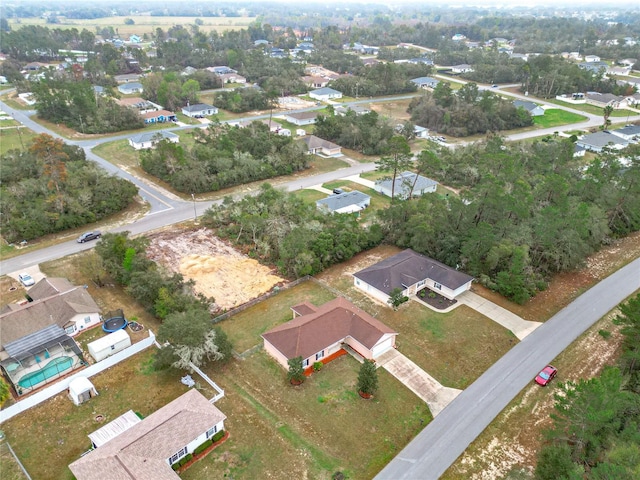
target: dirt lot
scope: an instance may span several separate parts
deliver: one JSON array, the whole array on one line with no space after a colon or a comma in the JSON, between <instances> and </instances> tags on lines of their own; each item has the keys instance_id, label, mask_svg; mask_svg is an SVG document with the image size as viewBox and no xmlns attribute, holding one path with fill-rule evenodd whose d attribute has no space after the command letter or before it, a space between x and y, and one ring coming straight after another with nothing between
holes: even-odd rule
<instances>
[{"instance_id":1,"label":"dirt lot","mask_svg":"<svg viewBox=\"0 0 640 480\"><path fill-rule=\"evenodd\" d=\"M195 231L172 232L163 232L150 236L151 241L147 251L149 257L169 270L181 274L187 279L195 281L195 290L205 296L214 298L217 306L221 309L229 309L244 303L269 291L275 286L285 281L274 273L271 269L239 252L213 235L209 230L203 228Z\"/></svg>"}]
</instances>

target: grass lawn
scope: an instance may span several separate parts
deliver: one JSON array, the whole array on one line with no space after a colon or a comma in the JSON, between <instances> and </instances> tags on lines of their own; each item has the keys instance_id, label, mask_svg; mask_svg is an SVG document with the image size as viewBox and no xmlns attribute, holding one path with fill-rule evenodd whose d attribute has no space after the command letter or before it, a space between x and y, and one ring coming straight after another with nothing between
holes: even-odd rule
<instances>
[{"instance_id":1,"label":"grass lawn","mask_svg":"<svg viewBox=\"0 0 640 480\"><path fill-rule=\"evenodd\" d=\"M327 195L319 191L310 189L304 189L292 192L292 194L306 202L315 204L316 201L327 197Z\"/></svg>"},{"instance_id":2,"label":"grass lawn","mask_svg":"<svg viewBox=\"0 0 640 480\"><path fill-rule=\"evenodd\" d=\"M343 471L349 479L370 479L409 441L432 419L426 405L382 368L378 373L380 389L370 401L362 400L356 393L357 374L361 365L350 356L344 356L330 363L310 377L299 387L292 387L286 381L286 371L261 350L242 361L236 361L225 367L222 373L212 373L214 379L225 391L226 397L216 405L229 417L225 424L231 435L230 439L206 458L196 464L180 477L184 479L221 478L251 479L258 478L315 478L328 479L335 471Z\"/></svg>"},{"instance_id":3,"label":"grass lawn","mask_svg":"<svg viewBox=\"0 0 640 480\"><path fill-rule=\"evenodd\" d=\"M26 480L27 478L24 474L15 460L9 449L7 441L0 441L0 470L3 480Z\"/></svg>"},{"instance_id":4,"label":"grass lawn","mask_svg":"<svg viewBox=\"0 0 640 480\"><path fill-rule=\"evenodd\" d=\"M234 346L235 351L241 353L257 345L262 344L261 334L277 325L292 319L291 307L306 301L319 306L334 298L334 294L314 281L307 281L289 289L281 291L276 295L217 324L224 329Z\"/></svg>"},{"instance_id":5,"label":"grass lawn","mask_svg":"<svg viewBox=\"0 0 640 480\"><path fill-rule=\"evenodd\" d=\"M547 99L548 102L574 109L597 115L603 115L603 108L594 105L588 104L576 104L565 102L555 99ZM611 117L625 117L631 114L629 110L623 109L616 109L612 112ZM632 116L635 113L631 112Z\"/></svg>"},{"instance_id":6,"label":"grass lawn","mask_svg":"<svg viewBox=\"0 0 640 480\"><path fill-rule=\"evenodd\" d=\"M534 125L540 128L547 128L575 123L587 120L587 118L561 109L546 109L544 115L533 117Z\"/></svg>"},{"instance_id":7,"label":"grass lawn","mask_svg":"<svg viewBox=\"0 0 640 480\"><path fill-rule=\"evenodd\" d=\"M366 222L371 220L375 217L377 210L389 208L390 202L390 198L377 192L374 190L358 183L342 180L337 180L323 184L324 187L330 190L337 188L342 188L346 191L350 191L357 190L370 196L371 200L370 206L366 209L359 212L361 216L360 218L361 222Z\"/></svg>"},{"instance_id":8,"label":"grass lawn","mask_svg":"<svg viewBox=\"0 0 640 480\"><path fill-rule=\"evenodd\" d=\"M8 128L0 129L0 154L3 154L10 150L15 149L23 150L29 147L32 141L37 135L30 129L21 126L16 128Z\"/></svg>"}]
</instances>

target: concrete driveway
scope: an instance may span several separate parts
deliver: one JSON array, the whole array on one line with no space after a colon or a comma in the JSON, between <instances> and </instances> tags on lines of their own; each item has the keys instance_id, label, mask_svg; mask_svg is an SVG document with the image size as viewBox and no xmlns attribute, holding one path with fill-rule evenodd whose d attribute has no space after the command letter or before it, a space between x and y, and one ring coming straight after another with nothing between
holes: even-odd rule
<instances>
[{"instance_id":1,"label":"concrete driveway","mask_svg":"<svg viewBox=\"0 0 640 480\"><path fill-rule=\"evenodd\" d=\"M461 303L465 304L499 324L513 332L519 340L522 340L542 324L538 322L527 321L509 311L486 299L470 291L466 291L455 298Z\"/></svg>"},{"instance_id":2,"label":"concrete driveway","mask_svg":"<svg viewBox=\"0 0 640 480\"><path fill-rule=\"evenodd\" d=\"M386 352L376 359L377 366L384 368L420 398L427 403L431 412L434 417L440 413L449 403L461 393L461 390L445 387L428 374L417 365L395 349L391 349Z\"/></svg>"},{"instance_id":3,"label":"concrete driveway","mask_svg":"<svg viewBox=\"0 0 640 480\"><path fill-rule=\"evenodd\" d=\"M40 270L38 265L33 266L29 266L17 271L7 273L8 276L11 277L20 283L18 276L20 274L26 273L30 275L34 279L36 283L46 277ZM28 289L31 287L24 287Z\"/></svg>"},{"instance_id":4,"label":"concrete driveway","mask_svg":"<svg viewBox=\"0 0 640 480\"><path fill-rule=\"evenodd\" d=\"M375 185L375 182L365 179L360 177L360 175L354 175L346 177L342 179L347 180L348 180L352 182L360 184L369 188L374 189Z\"/></svg>"}]
</instances>

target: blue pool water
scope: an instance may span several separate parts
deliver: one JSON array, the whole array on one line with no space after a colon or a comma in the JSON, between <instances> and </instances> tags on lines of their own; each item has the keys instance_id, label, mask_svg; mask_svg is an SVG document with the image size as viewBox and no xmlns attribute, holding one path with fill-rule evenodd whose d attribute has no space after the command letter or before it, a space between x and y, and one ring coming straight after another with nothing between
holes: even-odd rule
<instances>
[{"instance_id":1,"label":"blue pool water","mask_svg":"<svg viewBox=\"0 0 640 480\"><path fill-rule=\"evenodd\" d=\"M30 388L72 367L73 363L73 358L66 356L55 359L51 361L42 369L25 375L18 381L18 385L25 388Z\"/></svg>"}]
</instances>

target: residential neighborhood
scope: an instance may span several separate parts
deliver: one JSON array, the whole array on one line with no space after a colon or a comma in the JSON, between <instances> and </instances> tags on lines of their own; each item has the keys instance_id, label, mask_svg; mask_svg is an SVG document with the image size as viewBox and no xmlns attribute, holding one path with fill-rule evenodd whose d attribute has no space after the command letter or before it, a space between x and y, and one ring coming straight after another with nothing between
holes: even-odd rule
<instances>
[{"instance_id":1,"label":"residential neighborhood","mask_svg":"<svg viewBox=\"0 0 640 480\"><path fill-rule=\"evenodd\" d=\"M640 292L640 9L633 5L454 6L432 5L250 3L130 4L116 0L107 6L54 1L7 3L0 19L0 207L0 472L9 479L375 478L382 480L401 478L633 478L640 465L633 455L639 385L638 344Z\"/></svg>"}]
</instances>

